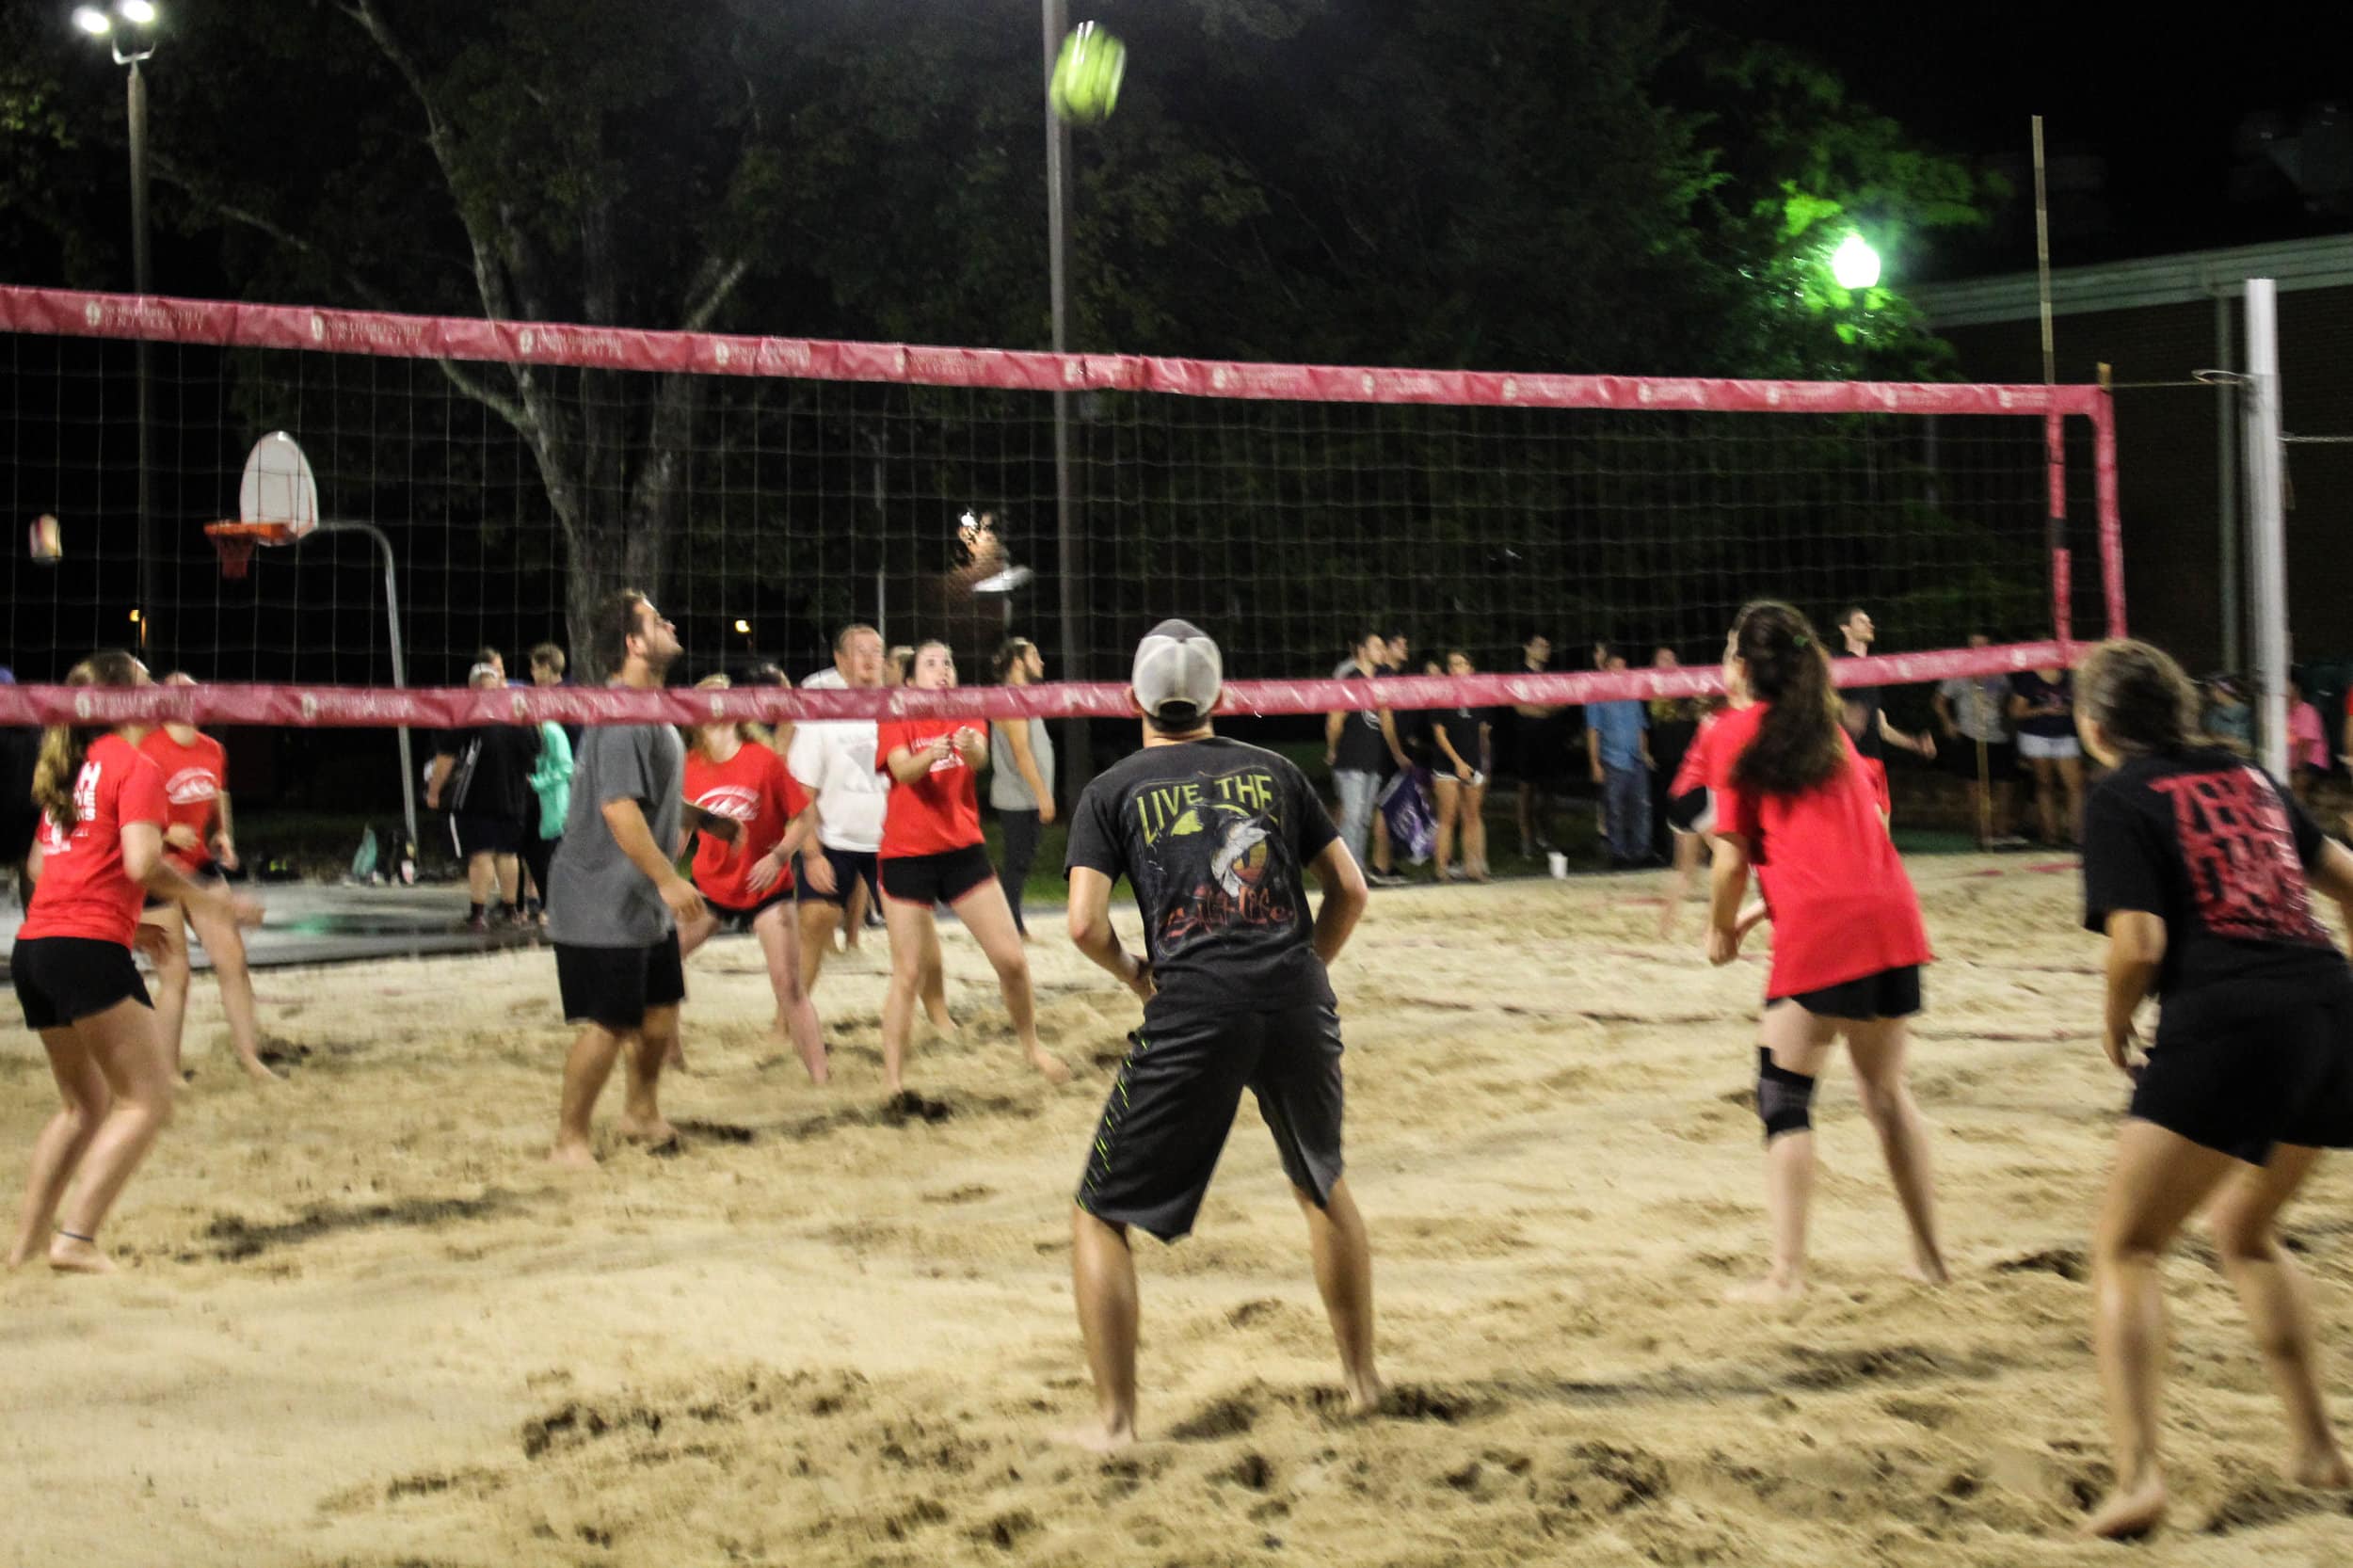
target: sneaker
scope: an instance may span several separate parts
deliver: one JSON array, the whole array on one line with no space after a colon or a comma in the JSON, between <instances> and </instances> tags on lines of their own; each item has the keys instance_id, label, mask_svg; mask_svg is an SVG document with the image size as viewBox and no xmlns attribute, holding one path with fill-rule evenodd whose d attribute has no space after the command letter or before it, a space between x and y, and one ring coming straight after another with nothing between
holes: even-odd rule
<instances>
[{"instance_id":1,"label":"sneaker","mask_svg":"<svg viewBox=\"0 0 2353 1568\"><path fill-rule=\"evenodd\" d=\"M487 915L472 915L461 920L456 928L460 932L478 935L487 935L491 929Z\"/></svg>"},{"instance_id":2,"label":"sneaker","mask_svg":"<svg viewBox=\"0 0 2353 1568\"><path fill-rule=\"evenodd\" d=\"M1409 879L1392 871L1385 872L1376 870L1369 873L1368 878L1369 885L1377 888L1396 888L1409 885Z\"/></svg>"}]
</instances>

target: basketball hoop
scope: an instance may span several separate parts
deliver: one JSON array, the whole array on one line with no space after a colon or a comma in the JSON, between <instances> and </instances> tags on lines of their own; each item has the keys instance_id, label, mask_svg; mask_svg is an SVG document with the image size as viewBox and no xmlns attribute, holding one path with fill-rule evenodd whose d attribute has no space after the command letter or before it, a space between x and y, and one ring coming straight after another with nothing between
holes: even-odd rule
<instances>
[{"instance_id":1,"label":"basketball hoop","mask_svg":"<svg viewBox=\"0 0 2353 1568\"><path fill-rule=\"evenodd\" d=\"M286 522L258 521L220 521L205 525L205 533L211 538L219 559L224 579L242 580L247 577L255 548L262 545L277 546L290 542L296 535L296 525Z\"/></svg>"}]
</instances>

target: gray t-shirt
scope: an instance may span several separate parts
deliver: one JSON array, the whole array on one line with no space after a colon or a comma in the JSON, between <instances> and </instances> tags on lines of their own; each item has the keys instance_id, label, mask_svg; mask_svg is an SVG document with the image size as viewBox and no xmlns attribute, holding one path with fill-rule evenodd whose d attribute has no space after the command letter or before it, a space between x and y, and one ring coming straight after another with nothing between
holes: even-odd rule
<instances>
[{"instance_id":1,"label":"gray t-shirt","mask_svg":"<svg viewBox=\"0 0 2353 1568\"><path fill-rule=\"evenodd\" d=\"M636 801L659 852L670 858L680 848L683 801L683 746L678 731L668 725L651 726L591 726L584 732L577 751L564 840L553 858L548 902L550 938L565 945L599 948L644 948L660 940L673 929L673 917L646 875L623 854L601 812L605 804L625 799Z\"/></svg>"},{"instance_id":2,"label":"gray t-shirt","mask_svg":"<svg viewBox=\"0 0 2353 1568\"><path fill-rule=\"evenodd\" d=\"M992 721L989 803L996 810L1036 810L1039 804L1015 762L1004 721ZM1051 794L1055 786L1055 751L1046 720L1032 718L1025 721L1032 758L1047 791Z\"/></svg>"}]
</instances>

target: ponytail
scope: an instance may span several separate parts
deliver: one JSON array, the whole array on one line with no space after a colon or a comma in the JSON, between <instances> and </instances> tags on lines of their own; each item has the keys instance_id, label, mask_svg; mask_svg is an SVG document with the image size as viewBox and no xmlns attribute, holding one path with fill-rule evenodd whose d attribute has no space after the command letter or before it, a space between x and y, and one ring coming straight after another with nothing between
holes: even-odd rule
<instances>
[{"instance_id":1,"label":"ponytail","mask_svg":"<svg viewBox=\"0 0 2353 1568\"><path fill-rule=\"evenodd\" d=\"M45 728L34 771L31 798L44 818L64 834L71 834L79 824L80 813L73 792L89 746L107 730L106 727L53 726ZM133 656L120 649L98 650L69 672L65 685L126 688L137 685L142 667Z\"/></svg>"},{"instance_id":2,"label":"ponytail","mask_svg":"<svg viewBox=\"0 0 2353 1568\"><path fill-rule=\"evenodd\" d=\"M1733 631L1734 652L1745 664L1748 689L1757 700L1769 705L1752 741L1735 764L1733 781L1742 789L1771 795L1797 794L1830 780L1847 765L1846 748L1828 655L1807 618L1793 607L1773 601L1755 601L1743 609Z\"/></svg>"}]
</instances>

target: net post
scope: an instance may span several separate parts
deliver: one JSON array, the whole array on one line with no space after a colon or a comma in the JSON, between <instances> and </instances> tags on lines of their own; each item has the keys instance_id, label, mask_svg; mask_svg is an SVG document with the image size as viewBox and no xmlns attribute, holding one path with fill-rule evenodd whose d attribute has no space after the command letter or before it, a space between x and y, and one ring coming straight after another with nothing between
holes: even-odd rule
<instances>
[{"instance_id":1,"label":"net post","mask_svg":"<svg viewBox=\"0 0 2353 1568\"><path fill-rule=\"evenodd\" d=\"M2248 402L2246 452L2248 515L2246 536L2261 764L2277 778L2288 777L2287 712L2288 634L2284 557L2283 450L2278 356L2276 282L2269 279L2250 279L2246 282L2245 313L2250 398Z\"/></svg>"},{"instance_id":2,"label":"net post","mask_svg":"<svg viewBox=\"0 0 2353 1568\"><path fill-rule=\"evenodd\" d=\"M2100 548L2105 616L2105 634L2111 639L2129 636L2126 601L2113 394L2104 386L2089 414L2093 425L2095 504Z\"/></svg>"}]
</instances>

